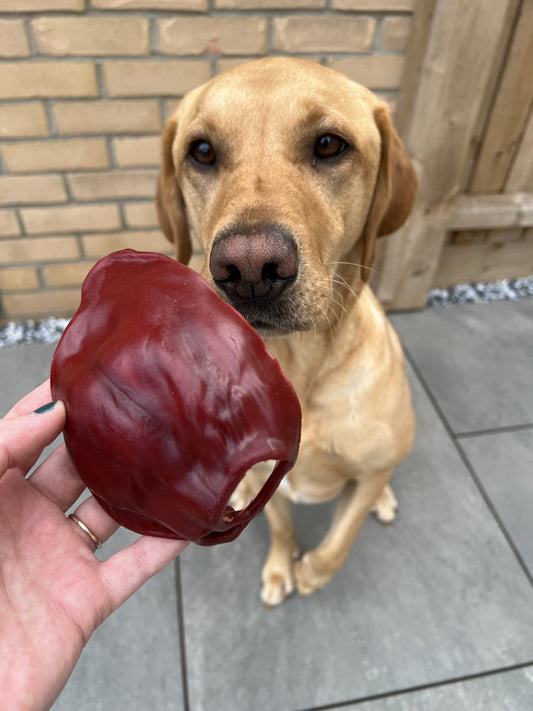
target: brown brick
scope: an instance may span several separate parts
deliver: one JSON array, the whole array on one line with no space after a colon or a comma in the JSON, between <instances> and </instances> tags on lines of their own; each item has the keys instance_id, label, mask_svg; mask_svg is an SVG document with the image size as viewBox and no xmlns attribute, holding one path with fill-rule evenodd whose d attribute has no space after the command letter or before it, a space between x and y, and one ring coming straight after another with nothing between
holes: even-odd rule
<instances>
[{"instance_id":1,"label":"brown brick","mask_svg":"<svg viewBox=\"0 0 533 711\"><path fill-rule=\"evenodd\" d=\"M121 223L118 206L111 204L103 205L71 205L62 207L26 208L21 208L21 216L27 232L34 234L58 234L70 232L114 230L119 228Z\"/></svg>"},{"instance_id":2,"label":"brown brick","mask_svg":"<svg viewBox=\"0 0 533 711\"><path fill-rule=\"evenodd\" d=\"M116 17L107 15L99 17L42 17L31 21L38 51L43 54L49 54L57 56L78 55L135 55L150 54L149 20L139 17Z\"/></svg>"},{"instance_id":3,"label":"brown brick","mask_svg":"<svg viewBox=\"0 0 533 711\"><path fill-rule=\"evenodd\" d=\"M217 63L218 67L218 74L231 70L238 66L260 58L261 57L241 57L239 58L220 58ZM170 112L166 114L168 116L172 115L173 111L171 106L169 104L168 108Z\"/></svg>"},{"instance_id":4,"label":"brown brick","mask_svg":"<svg viewBox=\"0 0 533 711\"><path fill-rule=\"evenodd\" d=\"M106 142L102 139L91 139L65 139L42 141L33 141L5 144L3 150L5 163L10 172L37 172L82 169L101 169L109 166L109 160Z\"/></svg>"},{"instance_id":5,"label":"brown brick","mask_svg":"<svg viewBox=\"0 0 533 711\"><path fill-rule=\"evenodd\" d=\"M411 26L411 17L388 17L383 20L381 43L382 49L386 51L403 52L406 50L407 44L409 38Z\"/></svg>"},{"instance_id":6,"label":"brown brick","mask_svg":"<svg viewBox=\"0 0 533 711\"><path fill-rule=\"evenodd\" d=\"M253 9L264 10L274 9L283 10L308 9L321 9L326 7L326 0L215 0L215 5L216 9L233 10L241 11L242 10L255 10Z\"/></svg>"},{"instance_id":7,"label":"brown brick","mask_svg":"<svg viewBox=\"0 0 533 711\"><path fill-rule=\"evenodd\" d=\"M160 163L161 139L159 134L154 136L146 136L135 138L129 138L129 137L114 139L113 145L117 163L121 167L134 167L141 166L145 167L152 166L158 167Z\"/></svg>"},{"instance_id":8,"label":"brown brick","mask_svg":"<svg viewBox=\"0 0 533 711\"><path fill-rule=\"evenodd\" d=\"M129 198L152 197L155 201L155 192L158 170L122 170L120 171L80 173L69 175L69 183L72 196L75 200L90 201Z\"/></svg>"},{"instance_id":9,"label":"brown brick","mask_svg":"<svg viewBox=\"0 0 533 711\"><path fill-rule=\"evenodd\" d=\"M80 293L79 289L62 289L64 290L31 292L29 293L7 294L3 295L3 305L7 316L14 319L42 317L51 315L60 316L71 316L76 310L80 301Z\"/></svg>"},{"instance_id":10,"label":"brown brick","mask_svg":"<svg viewBox=\"0 0 533 711\"><path fill-rule=\"evenodd\" d=\"M174 114L178 108L181 101L174 99L163 102L164 114L165 120ZM218 63L220 64L221 59Z\"/></svg>"},{"instance_id":11,"label":"brown brick","mask_svg":"<svg viewBox=\"0 0 533 711\"><path fill-rule=\"evenodd\" d=\"M267 21L263 18L253 17L183 17L167 19L158 21L160 51L164 54L180 55L219 54L229 54L246 55L263 54L266 50Z\"/></svg>"},{"instance_id":12,"label":"brown brick","mask_svg":"<svg viewBox=\"0 0 533 711\"><path fill-rule=\"evenodd\" d=\"M129 231L96 235L84 235L82 241L85 253L89 257L99 258L113 251L127 248L131 248L143 251L150 251L163 252L168 254L173 252L173 246L165 239L160 230L148 230L144 231Z\"/></svg>"},{"instance_id":13,"label":"brown brick","mask_svg":"<svg viewBox=\"0 0 533 711\"><path fill-rule=\"evenodd\" d=\"M8 268L0 268L0 291L15 291L35 289L39 288L39 278L36 270L29 268Z\"/></svg>"},{"instance_id":14,"label":"brown brick","mask_svg":"<svg viewBox=\"0 0 533 711\"><path fill-rule=\"evenodd\" d=\"M20 234L20 227L14 210L0 210L0 237L8 236L12 236Z\"/></svg>"},{"instance_id":15,"label":"brown brick","mask_svg":"<svg viewBox=\"0 0 533 711\"><path fill-rule=\"evenodd\" d=\"M18 13L25 12L42 12L64 10L66 11L81 12L85 9L85 0L0 0L0 12L14 12Z\"/></svg>"},{"instance_id":16,"label":"brown brick","mask_svg":"<svg viewBox=\"0 0 533 711\"><path fill-rule=\"evenodd\" d=\"M0 99L11 98L91 97L98 95L98 90L94 65L88 63L78 62L11 62L0 65Z\"/></svg>"},{"instance_id":17,"label":"brown brick","mask_svg":"<svg viewBox=\"0 0 533 711\"><path fill-rule=\"evenodd\" d=\"M405 11L410 11L414 10L415 0L332 0L332 7L334 10L353 11L366 11L370 12L387 11L392 11L396 12Z\"/></svg>"},{"instance_id":18,"label":"brown brick","mask_svg":"<svg viewBox=\"0 0 533 711\"><path fill-rule=\"evenodd\" d=\"M71 236L54 236L39 238L21 237L14 239L3 240L0 255L0 264L16 264L75 259L80 256L77 240Z\"/></svg>"},{"instance_id":19,"label":"brown brick","mask_svg":"<svg viewBox=\"0 0 533 711\"><path fill-rule=\"evenodd\" d=\"M75 286L80 286L85 278L88 272L96 262L92 261L75 262L66 264L57 264L46 266L43 270L44 276L47 284L52 287Z\"/></svg>"},{"instance_id":20,"label":"brown brick","mask_svg":"<svg viewBox=\"0 0 533 711\"><path fill-rule=\"evenodd\" d=\"M102 9L130 10L134 9L143 10L155 10L205 12L208 8L208 0L92 0L92 7Z\"/></svg>"},{"instance_id":21,"label":"brown brick","mask_svg":"<svg viewBox=\"0 0 533 711\"><path fill-rule=\"evenodd\" d=\"M181 96L190 90L210 79L210 62L180 61L125 61L104 63L103 68L108 95L112 97L145 96Z\"/></svg>"},{"instance_id":22,"label":"brown brick","mask_svg":"<svg viewBox=\"0 0 533 711\"><path fill-rule=\"evenodd\" d=\"M0 136L7 137L18 137L40 136L48 134L48 123L45 110L43 104L6 104L0 105Z\"/></svg>"},{"instance_id":23,"label":"brown brick","mask_svg":"<svg viewBox=\"0 0 533 711\"><path fill-rule=\"evenodd\" d=\"M248 58L238 58L237 59L231 58L226 59L220 58L217 63L218 65L218 72L219 74L223 72L231 70L236 67L240 65L248 63L250 60L249 56ZM317 63L321 60L320 59L306 58L309 61ZM172 115L172 111L168 116Z\"/></svg>"},{"instance_id":24,"label":"brown brick","mask_svg":"<svg viewBox=\"0 0 533 711\"><path fill-rule=\"evenodd\" d=\"M23 21L21 20L0 20L0 56L5 57L25 57L30 55L29 45L26 34Z\"/></svg>"},{"instance_id":25,"label":"brown brick","mask_svg":"<svg viewBox=\"0 0 533 711\"><path fill-rule=\"evenodd\" d=\"M404 57L399 55L373 55L366 57L352 57L336 60L330 60L329 66L347 75L349 78L362 84L373 90L383 90L398 89L404 65Z\"/></svg>"},{"instance_id":26,"label":"brown brick","mask_svg":"<svg viewBox=\"0 0 533 711\"><path fill-rule=\"evenodd\" d=\"M92 102L69 102L54 104L53 111L59 132L64 134L137 133L153 133L159 131L161 126L158 102L145 100L103 100Z\"/></svg>"},{"instance_id":27,"label":"brown brick","mask_svg":"<svg viewBox=\"0 0 533 711\"><path fill-rule=\"evenodd\" d=\"M155 205L155 201L151 200L151 201L127 204L124 207L125 218L127 226L133 228L158 228L159 225Z\"/></svg>"},{"instance_id":28,"label":"brown brick","mask_svg":"<svg viewBox=\"0 0 533 711\"><path fill-rule=\"evenodd\" d=\"M6 205L66 202L67 196L63 180L60 176L54 175L41 175L39 176L0 176L0 204Z\"/></svg>"},{"instance_id":29,"label":"brown brick","mask_svg":"<svg viewBox=\"0 0 533 711\"><path fill-rule=\"evenodd\" d=\"M376 20L369 17L340 17L319 15L311 16L301 16L297 15L273 19L274 39L274 49L279 51L299 53L314 52L366 52L371 49L376 29Z\"/></svg>"}]
</instances>

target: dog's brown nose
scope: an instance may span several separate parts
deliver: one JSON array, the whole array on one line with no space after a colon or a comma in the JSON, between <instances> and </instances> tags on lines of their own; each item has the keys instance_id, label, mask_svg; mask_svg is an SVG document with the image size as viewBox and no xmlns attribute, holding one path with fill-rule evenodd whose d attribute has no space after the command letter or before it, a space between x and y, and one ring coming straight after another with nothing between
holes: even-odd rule
<instances>
[{"instance_id":1,"label":"dog's brown nose","mask_svg":"<svg viewBox=\"0 0 533 711\"><path fill-rule=\"evenodd\" d=\"M214 242L210 257L210 270L216 285L223 290L231 302L253 301L270 301L277 298L286 286L295 280L298 268L298 257L296 245L293 239L280 230L268 230L257 233L249 234L233 233L220 235Z\"/></svg>"}]
</instances>

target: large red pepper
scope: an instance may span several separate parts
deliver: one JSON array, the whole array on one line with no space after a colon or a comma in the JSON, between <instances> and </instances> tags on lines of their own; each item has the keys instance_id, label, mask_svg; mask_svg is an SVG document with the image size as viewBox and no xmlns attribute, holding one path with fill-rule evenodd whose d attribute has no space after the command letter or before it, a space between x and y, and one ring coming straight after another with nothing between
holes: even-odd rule
<instances>
[{"instance_id":1,"label":"large red pepper","mask_svg":"<svg viewBox=\"0 0 533 711\"><path fill-rule=\"evenodd\" d=\"M206 546L233 540L262 508L295 462L300 438L301 411L295 392L259 336L233 308L219 298L197 273L163 255L126 250L111 254L98 262L84 281L80 307L64 333L52 360L51 377L53 397L65 401L67 412L65 443L80 475L99 503L117 522L138 533L173 538L185 538ZM227 501L251 465L264 460L278 461L264 488L246 508L234 512Z\"/></svg>"}]
</instances>

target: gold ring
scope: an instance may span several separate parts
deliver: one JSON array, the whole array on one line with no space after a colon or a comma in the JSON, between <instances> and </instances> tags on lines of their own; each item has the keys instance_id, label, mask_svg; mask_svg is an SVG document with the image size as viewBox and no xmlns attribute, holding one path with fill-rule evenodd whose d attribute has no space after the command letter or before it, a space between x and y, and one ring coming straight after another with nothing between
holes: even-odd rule
<instances>
[{"instance_id":1,"label":"gold ring","mask_svg":"<svg viewBox=\"0 0 533 711\"><path fill-rule=\"evenodd\" d=\"M96 551L102 546L102 542L98 538L88 527L85 523L80 520L73 512L67 517L78 525L90 538L96 547Z\"/></svg>"}]
</instances>

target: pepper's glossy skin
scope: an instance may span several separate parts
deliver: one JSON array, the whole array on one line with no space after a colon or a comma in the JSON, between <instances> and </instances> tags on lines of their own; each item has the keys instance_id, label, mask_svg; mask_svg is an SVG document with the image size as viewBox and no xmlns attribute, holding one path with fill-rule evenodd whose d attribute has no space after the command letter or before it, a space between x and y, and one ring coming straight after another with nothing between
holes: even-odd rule
<instances>
[{"instance_id":1,"label":"pepper's glossy skin","mask_svg":"<svg viewBox=\"0 0 533 711\"><path fill-rule=\"evenodd\" d=\"M51 376L53 398L64 400L67 411L65 442L81 477L105 510L120 524L138 533L171 538L184 538L206 546L233 540L262 508L297 458L302 413L294 390L256 332L192 270L160 254L122 250L101 259L89 273L83 285L80 307L65 331L53 357ZM245 509L235 512L227 502L248 469L255 463L270 459L279 461L263 489Z\"/></svg>"}]
</instances>

